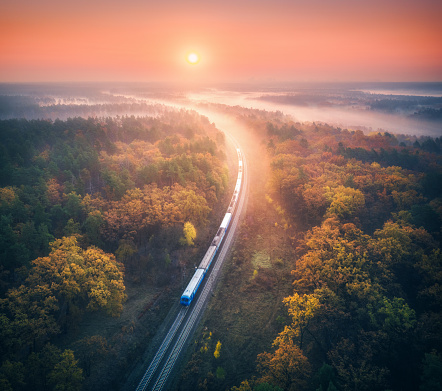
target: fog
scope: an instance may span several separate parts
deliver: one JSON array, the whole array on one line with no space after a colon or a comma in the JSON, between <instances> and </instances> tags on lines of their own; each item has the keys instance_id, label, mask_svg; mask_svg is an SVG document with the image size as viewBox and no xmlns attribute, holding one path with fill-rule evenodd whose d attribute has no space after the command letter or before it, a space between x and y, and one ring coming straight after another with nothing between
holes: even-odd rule
<instances>
[{"instance_id":1,"label":"fog","mask_svg":"<svg viewBox=\"0 0 442 391\"><path fill-rule=\"evenodd\" d=\"M192 108L202 113L200 103L210 103L281 112L292 117L295 121L327 123L337 127L355 130L359 129L367 133L380 131L417 136L442 137L442 83L401 83L397 84L387 83L351 85L345 84L278 85L274 84L260 85L228 85L209 88L195 87L183 87L155 84L120 84L108 85L91 83L83 85L0 85L0 118L61 119L77 116L154 115L162 112L164 106L153 107L158 104L181 108ZM217 116L217 123L221 123L222 118Z\"/></svg>"},{"instance_id":2,"label":"fog","mask_svg":"<svg viewBox=\"0 0 442 391\"><path fill-rule=\"evenodd\" d=\"M418 121L407 117L406 113L398 114L384 113L368 110L363 106L355 107L342 105L338 106L292 105L272 102L265 100L265 96L276 96L273 92L260 91L244 92L211 88L203 91L180 93L160 99L153 96L146 97L142 94L124 94L120 93L113 95L134 101L167 105L180 109L193 109L210 118L216 118L217 125L227 121L213 111L204 110L198 105L202 103L209 103L218 104L270 111L278 111L290 116L297 122L313 122L326 123L339 127L353 130L360 129L366 133L382 131L387 131L392 133L419 136L427 136L438 137L442 135L442 122ZM377 97L381 95L378 90ZM279 95L284 96L284 92Z\"/></svg>"},{"instance_id":3,"label":"fog","mask_svg":"<svg viewBox=\"0 0 442 391\"><path fill-rule=\"evenodd\" d=\"M187 96L191 101L216 103L270 111L279 111L291 116L298 122L323 122L343 128L352 129L360 129L367 133L374 131L383 131L420 136L427 136L438 137L442 135L442 124L425 121L418 121L408 118L404 115L383 113L376 112L359 108L347 107L313 106L281 104L271 102L259 99L267 94L258 92L239 92L213 90L203 93L191 93Z\"/></svg>"}]
</instances>

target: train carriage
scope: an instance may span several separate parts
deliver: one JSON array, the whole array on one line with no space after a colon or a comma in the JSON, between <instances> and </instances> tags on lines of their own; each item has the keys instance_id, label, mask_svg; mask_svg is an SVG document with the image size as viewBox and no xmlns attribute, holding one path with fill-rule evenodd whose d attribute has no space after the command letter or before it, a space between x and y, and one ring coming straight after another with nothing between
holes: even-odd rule
<instances>
[{"instance_id":1,"label":"train carriage","mask_svg":"<svg viewBox=\"0 0 442 391\"><path fill-rule=\"evenodd\" d=\"M230 213L226 213L224 218L220 226L220 228L224 228L226 231L230 223L232 216L232 214Z\"/></svg>"},{"instance_id":2,"label":"train carriage","mask_svg":"<svg viewBox=\"0 0 442 391\"><path fill-rule=\"evenodd\" d=\"M180 302L182 305L189 306L192 301L212 262L220 246L229 226L237 203L239 199L239 195L241 190L242 177L243 173L243 163L240 150L237 148L238 161L238 174L236 184L232 198L227 211L217 232L199 266L181 297Z\"/></svg>"},{"instance_id":3,"label":"train carriage","mask_svg":"<svg viewBox=\"0 0 442 391\"><path fill-rule=\"evenodd\" d=\"M192 278L186 289L182 295L180 301L181 304L186 306L190 305L190 304L196 293L198 289L198 288L203 280L205 273L204 269L197 269Z\"/></svg>"},{"instance_id":4,"label":"train carriage","mask_svg":"<svg viewBox=\"0 0 442 391\"><path fill-rule=\"evenodd\" d=\"M208 269L209 268L214 257L217 251L217 249L216 245L211 245L207 251L201 262L199 266L200 269L204 269L206 273Z\"/></svg>"}]
</instances>

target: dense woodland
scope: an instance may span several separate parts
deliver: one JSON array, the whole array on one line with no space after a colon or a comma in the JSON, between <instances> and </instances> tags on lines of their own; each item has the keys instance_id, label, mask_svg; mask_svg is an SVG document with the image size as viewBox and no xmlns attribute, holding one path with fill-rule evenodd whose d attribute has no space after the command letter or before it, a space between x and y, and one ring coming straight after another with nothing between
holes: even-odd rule
<instances>
[{"instance_id":1,"label":"dense woodland","mask_svg":"<svg viewBox=\"0 0 442 391\"><path fill-rule=\"evenodd\" d=\"M234 387L231 391L266 390L438 390L442 384L442 257L441 250L442 192L441 139L413 138L381 132L370 134L313 123L305 124L295 123L284 117L256 113L241 116L241 120L256 130L266 142L271 168L266 195L268 206L274 208L290 237L292 293L283 300L287 316L271 348L257 356L256 375Z\"/></svg>"},{"instance_id":2,"label":"dense woodland","mask_svg":"<svg viewBox=\"0 0 442 391\"><path fill-rule=\"evenodd\" d=\"M100 334L80 342L79 352L59 347L65 346L64 340L71 340L81 320L93 311L118 317L126 304L126 282L140 283L140 279L162 283L172 273L171 264L183 261L176 253L192 245L199 228L204 226L214 206L225 192L228 182L228 176L223 149L224 137L208 120L191 111L166 111L159 117L74 118L63 121L13 119L0 121L0 322L0 389L5 390L81 390L85 379L90 376L92 363L104 357L109 360L112 347ZM110 372L100 383L105 384L113 379ZM124 362L126 358L113 355L116 359Z\"/></svg>"},{"instance_id":3,"label":"dense woodland","mask_svg":"<svg viewBox=\"0 0 442 391\"><path fill-rule=\"evenodd\" d=\"M177 386L180 390L276 391L281 390L439 390L442 384L442 257L441 253L442 195L442 138L399 136L384 132L366 133L313 123L297 123L282 114L234 107L214 107L245 125L267 156L247 154L250 171L268 166L257 174L261 182L252 185L250 199L230 265L203 326L197 335ZM209 218L227 192L228 172L225 164L224 137L209 121L193 112L158 109L155 117L74 118L66 120L0 120L0 322L0 386L6 390L42 390L119 389L121 377L144 351L131 348L133 335L142 340L140 318L154 324L159 295L181 285L169 276L181 276L186 261L192 268L204 249L205 241L192 248L197 233L206 229ZM132 323L111 341L99 333L74 341L84 319L100 313L100 325L125 312L128 287L145 284L161 287ZM124 345L132 349L125 357L119 348ZM103 362L116 362L115 366L101 367ZM108 378L94 381L103 372Z\"/></svg>"},{"instance_id":4,"label":"dense woodland","mask_svg":"<svg viewBox=\"0 0 442 391\"><path fill-rule=\"evenodd\" d=\"M351 390L439 390L442 384L442 258L441 254L442 194L441 138L407 136L380 131L370 133L339 128L320 123L298 123L281 113L217 106L248 127L263 147L247 157L252 184L248 207L230 264L201 329L195 340L175 389L251 391L310 390L314 391Z\"/></svg>"}]
</instances>

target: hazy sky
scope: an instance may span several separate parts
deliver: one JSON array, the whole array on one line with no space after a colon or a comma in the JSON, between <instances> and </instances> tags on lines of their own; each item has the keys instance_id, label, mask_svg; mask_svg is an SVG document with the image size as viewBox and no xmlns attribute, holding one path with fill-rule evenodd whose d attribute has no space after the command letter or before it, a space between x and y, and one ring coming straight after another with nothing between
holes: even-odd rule
<instances>
[{"instance_id":1,"label":"hazy sky","mask_svg":"<svg viewBox=\"0 0 442 391\"><path fill-rule=\"evenodd\" d=\"M293 80L298 81L321 80L382 81L442 81L442 0L155 0L0 0L0 82L30 81L202 81ZM202 60L196 65L189 65L185 59L187 52L196 51Z\"/></svg>"}]
</instances>

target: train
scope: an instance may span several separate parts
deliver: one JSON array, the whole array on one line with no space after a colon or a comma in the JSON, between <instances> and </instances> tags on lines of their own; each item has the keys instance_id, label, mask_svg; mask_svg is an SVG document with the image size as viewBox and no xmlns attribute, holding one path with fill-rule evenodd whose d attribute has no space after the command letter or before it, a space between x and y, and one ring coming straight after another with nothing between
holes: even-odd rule
<instances>
[{"instance_id":1,"label":"train","mask_svg":"<svg viewBox=\"0 0 442 391\"><path fill-rule=\"evenodd\" d=\"M225 235L229 227L232 217L234 214L239 199L243 177L243 161L240 149L237 148L238 162L238 174L234 192L225 215L208 249L199 265L196 269L192 278L183 293L180 299L180 304L184 306L189 306L194 298L205 276L208 271L217 252L222 244Z\"/></svg>"}]
</instances>

